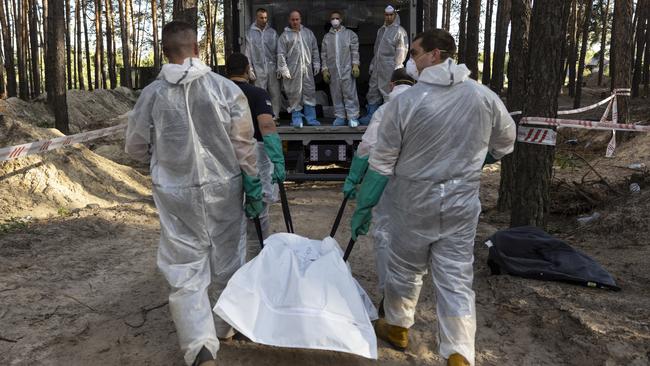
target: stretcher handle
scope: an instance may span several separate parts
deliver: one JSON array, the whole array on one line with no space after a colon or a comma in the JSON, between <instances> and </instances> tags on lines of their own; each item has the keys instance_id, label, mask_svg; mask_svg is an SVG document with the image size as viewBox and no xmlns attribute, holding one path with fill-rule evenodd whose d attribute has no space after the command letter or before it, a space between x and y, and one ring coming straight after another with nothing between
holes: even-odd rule
<instances>
[{"instance_id":1,"label":"stretcher handle","mask_svg":"<svg viewBox=\"0 0 650 366\"><path fill-rule=\"evenodd\" d=\"M280 196L282 207L283 214L288 234L289 233L294 233L294 229L292 221L289 207L285 188L283 182L278 182Z\"/></svg>"},{"instance_id":2,"label":"stretcher handle","mask_svg":"<svg viewBox=\"0 0 650 366\"><path fill-rule=\"evenodd\" d=\"M261 249L265 248L264 247L264 240L261 226L261 222L259 217L256 217L253 219L258 238L259 240Z\"/></svg>"},{"instance_id":3,"label":"stretcher handle","mask_svg":"<svg viewBox=\"0 0 650 366\"><path fill-rule=\"evenodd\" d=\"M330 237L334 238L335 235L340 224L343 214L345 210L348 199L349 198L345 197L339 209L334 223L330 233Z\"/></svg>"},{"instance_id":4,"label":"stretcher handle","mask_svg":"<svg viewBox=\"0 0 650 366\"><path fill-rule=\"evenodd\" d=\"M347 260L350 255L353 248L355 244L355 240L354 240L351 238L346 248L343 258L344 262L347 261Z\"/></svg>"}]
</instances>

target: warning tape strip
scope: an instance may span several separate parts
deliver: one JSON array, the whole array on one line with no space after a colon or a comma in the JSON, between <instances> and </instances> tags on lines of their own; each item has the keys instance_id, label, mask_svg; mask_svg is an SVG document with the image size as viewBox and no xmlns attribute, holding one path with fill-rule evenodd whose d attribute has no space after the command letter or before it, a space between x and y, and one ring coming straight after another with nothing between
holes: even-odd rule
<instances>
[{"instance_id":1,"label":"warning tape strip","mask_svg":"<svg viewBox=\"0 0 650 366\"><path fill-rule=\"evenodd\" d=\"M523 124L552 126L556 127L585 129L606 130L632 131L641 132L650 132L650 126L634 124L623 124L608 122L599 122L587 120L577 120L553 118L533 117L523 117L521 123Z\"/></svg>"},{"instance_id":2,"label":"warning tape strip","mask_svg":"<svg viewBox=\"0 0 650 366\"><path fill-rule=\"evenodd\" d=\"M115 134L126 129L127 124L118 125L102 129L49 139L2 148L0 148L0 161L6 161L44 152L75 144L89 141Z\"/></svg>"},{"instance_id":3,"label":"warning tape strip","mask_svg":"<svg viewBox=\"0 0 650 366\"><path fill-rule=\"evenodd\" d=\"M582 113L590 110L595 109L609 102L616 96L631 96L631 89L615 89L611 95L605 99L597 103L587 106L576 109L558 111L557 114L560 115L566 115ZM511 116L520 115L522 114L522 111L516 111L510 113Z\"/></svg>"}]
</instances>

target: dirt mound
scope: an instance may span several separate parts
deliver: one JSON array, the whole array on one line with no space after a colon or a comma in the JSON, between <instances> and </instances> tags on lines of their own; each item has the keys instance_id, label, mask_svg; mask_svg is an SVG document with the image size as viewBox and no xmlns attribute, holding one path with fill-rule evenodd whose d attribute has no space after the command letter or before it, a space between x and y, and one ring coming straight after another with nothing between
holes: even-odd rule
<instances>
[{"instance_id":1,"label":"dirt mound","mask_svg":"<svg viewBox=\"0 0 650 366\"><path fill-rule=\"evenodd\" d=\"M148 178L129 167L121 165L100 156L81 144L55 150L42 154L38 154L0 163L0 211L3 219L18 216L44 217L53 214L65 215L77 208L92 204L104 206L141 199L150 194ZM0 123L0 145L4 146L60 136L57 130L40 128L5 116Z\"/></svg>"},{"instance_id":2,"label":"dirt mound","mask_svg":"<svg viewBox=\"0 0 650 366\"><path fill-rule=\"evenodd\" d=\"M124 118L118 119L114 118L126 113L131 110L137 99L137 93L127 88L118 88L113 90L99 89L93 91L75 90L68 90L67 97L71 134L110 126L124 122ZM0 114L12 117L39 127L54 127L54 117L46 103L46 95L44 94L31 101L26 101L16 98L10 98L6 100L0 100Z\"/></svg>"}]
</instances>

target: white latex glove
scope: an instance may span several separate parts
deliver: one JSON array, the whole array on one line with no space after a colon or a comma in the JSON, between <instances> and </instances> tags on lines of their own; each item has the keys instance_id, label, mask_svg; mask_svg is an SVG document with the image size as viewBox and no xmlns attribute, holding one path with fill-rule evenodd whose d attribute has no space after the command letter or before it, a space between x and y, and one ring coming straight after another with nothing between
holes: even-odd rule
<instances>
[{"instance_id":1,"label":"white latex glove","mask_svg":"<svg viewBox=\"0 0 650 366\"><path fill-rule=\"evenodd\" d=\"M314 76L318 75L320 72L320 65L316 64L315 63L313 68L314 70Z\"/></svg>"},{"instance_id":2,"label":"white latex glove","mask_svg":"<svg viewBox=\"0 0 650 366\"><path fill-rule=\"evenodd\" d=\"M285 68L280 70L281 76L286 79L291 79L291 75L288 69L289 68Z\"/></svg>"},{"instance_id":3,"label":"white latex glove","mask_svg":"<svg viewBox=\"0 0 650 366\"><path fill-rule=\"evenodd\" d=\"M257 79L254 71L253 68L250 68L249 71L249 78L251 81L255 81Z\"/></svg>"}]
</instances>

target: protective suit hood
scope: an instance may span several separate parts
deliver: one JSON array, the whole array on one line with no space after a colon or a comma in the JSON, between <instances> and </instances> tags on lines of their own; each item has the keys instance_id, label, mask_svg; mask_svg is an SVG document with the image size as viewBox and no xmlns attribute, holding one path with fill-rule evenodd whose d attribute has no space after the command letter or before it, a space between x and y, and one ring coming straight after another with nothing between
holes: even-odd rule
<instances>
[{"instance_id":1,"label":"protective suit hood","mask_svg":"<svg viewBox=\"0 0 650 366\"><path fill-rule=\"evenodd\" d=\"M471 73L469 69L463 64L458 65L455 61L449 58L447 60L440 64L426 68L421 72L418 81L421 82L442 86L451 86L466 81Z\"/></svg>"},{"instance_id":2,"label":"protective suit hood","mask_svg":"<svg viewBox=\"0 0 650 366\"><path fill-rule=\"evenodd\" d=\"M396 13L395 19L392 24L389 25L383 24L384 27L391 27L395 26L396 27L401 25L400 17L398 13Z\"/></svg>"},{"instance_id":3,"label":"protective suit hood","mask_svg":"<svg viewBox=\"0 0 650 366\"><path fill-rule=\"evenodd\" d=\"M187 84L203 76L212 70L198 58L186 58L182 65L169 63L162 66L159 78L173 84Z\"/></svg>"},{"instance_id":4,"label":"protective suit hood","mask_svg":"<svg viewBox=\"0 0 650 366\"><path fill-rule=\"evenodd\" d=\"M400 94L409 89L410 87L411 89L411 85L396 85L390 93L389 96L389 101L392 100Z\"/></svg>"}]
</instances>

